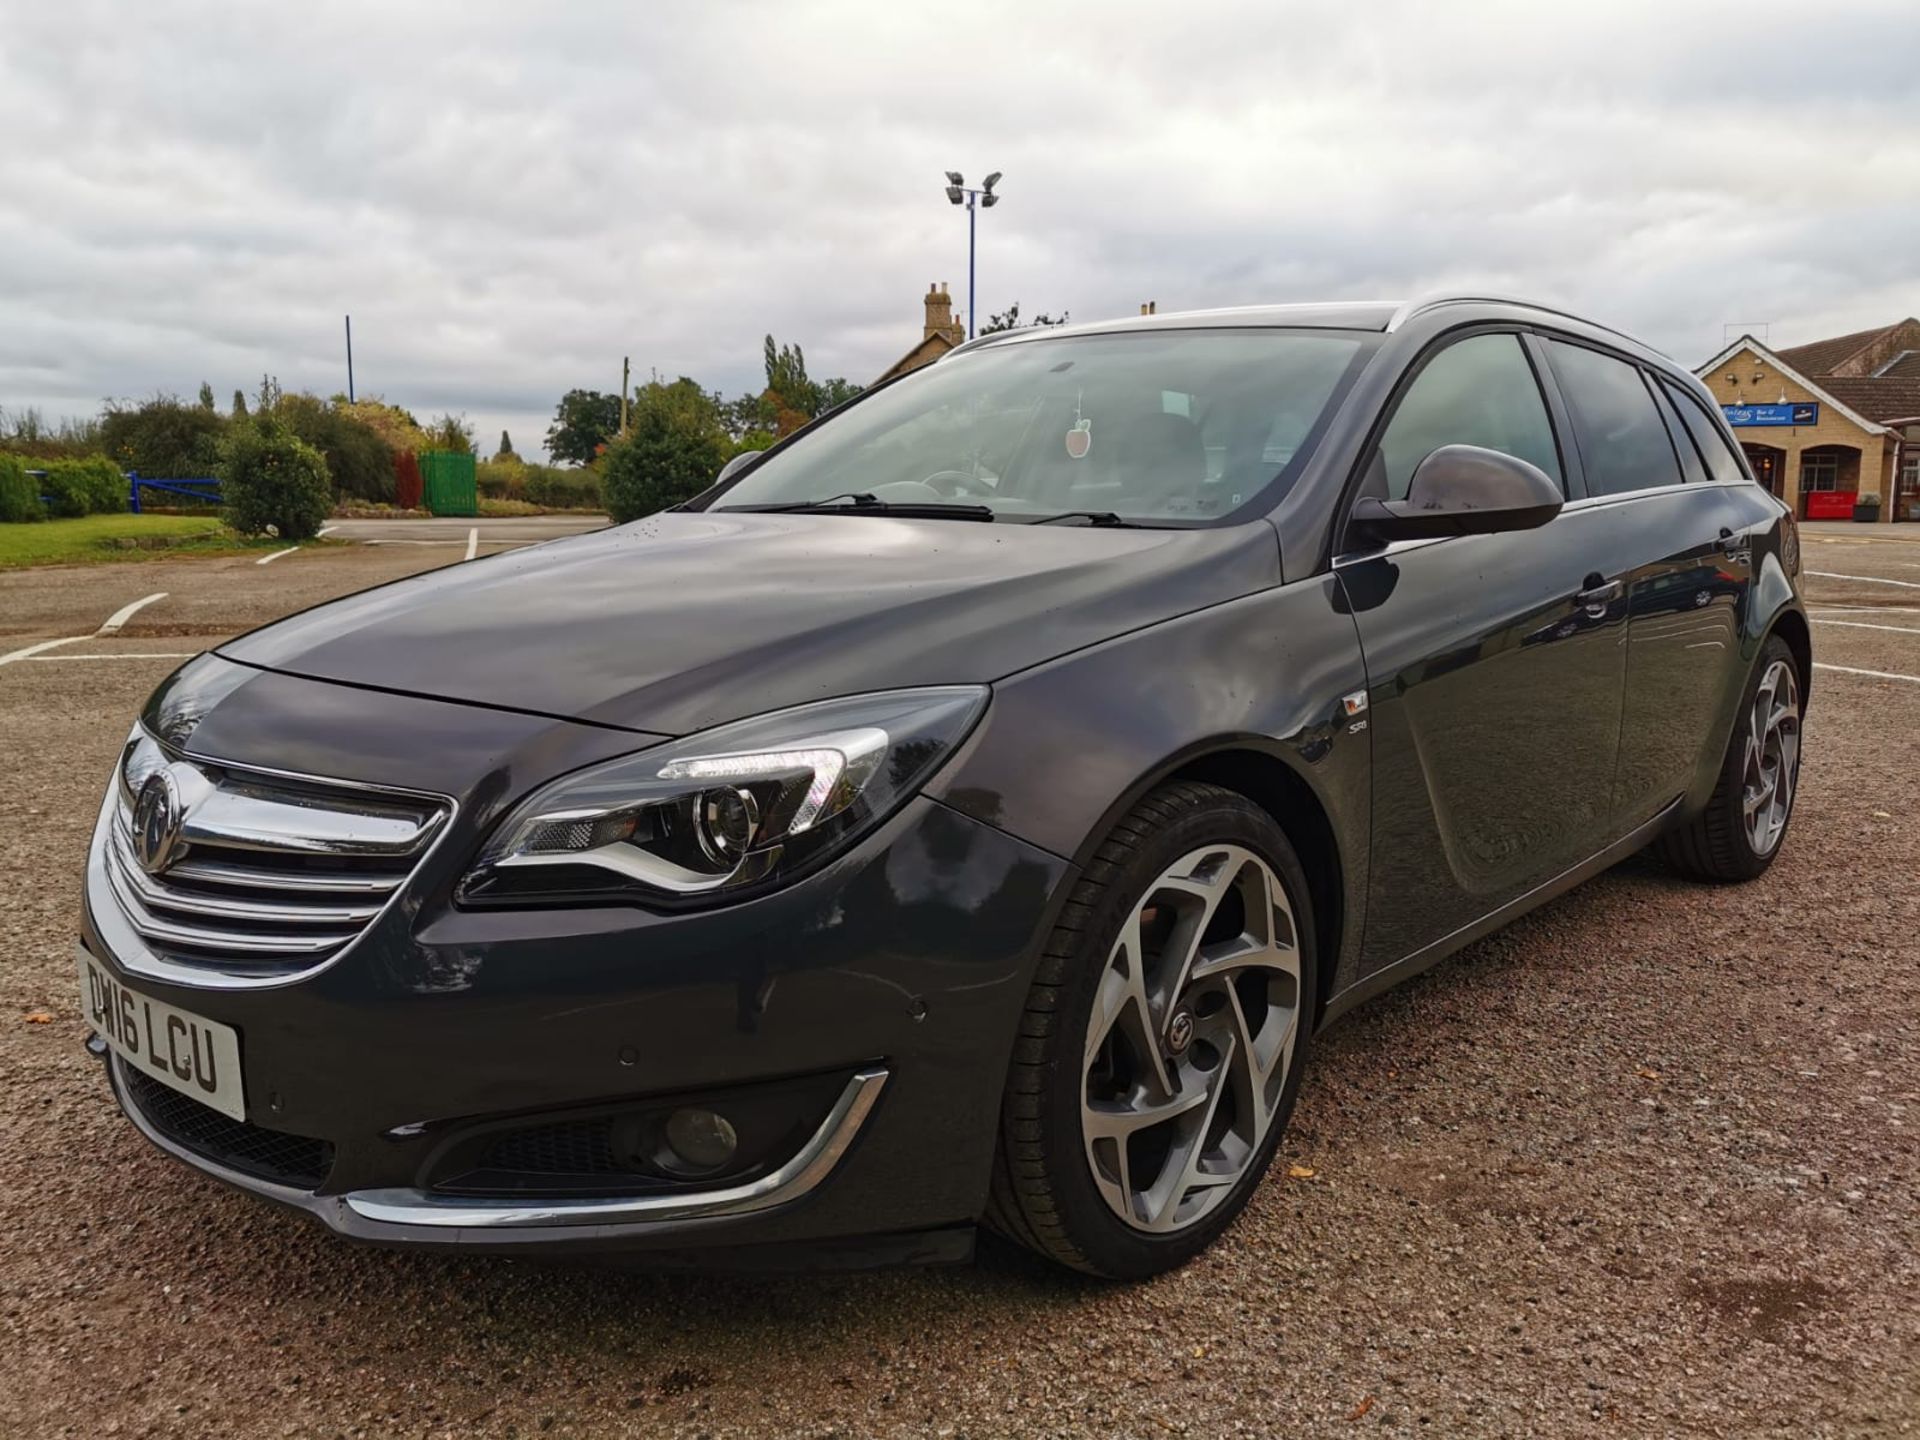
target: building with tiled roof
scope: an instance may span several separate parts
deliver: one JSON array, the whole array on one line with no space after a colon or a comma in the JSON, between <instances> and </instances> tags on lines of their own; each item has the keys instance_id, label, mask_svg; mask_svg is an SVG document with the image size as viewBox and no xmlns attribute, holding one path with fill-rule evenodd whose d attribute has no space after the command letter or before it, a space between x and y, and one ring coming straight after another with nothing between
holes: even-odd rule
<instances>
[{"instance_id":1,"label":"building with tiled roof","mask_svg":"<svg viewBox=\"0 0 1920 1440\"><path fill-rule=\"evenodd\" d=\"M877 384L932 363L964 341L965 331L953 315L951 297L946 283L931 284L924 299L925 315L922 339L875 380Z\"/></svg>"},{"instance_id":2,"label":"building with tiled roof","mask_svg":"<svg viewBox=\"0 0 1920 1440\"><path fill-rule=\"evenodd\" d=\"M1920 521L1920 319L1908 318L1887 326L1774 350L1747 334L1695 371L1721 403L1758 478L1805 518L1866 518Z\"/></svg>"}]
</instances>

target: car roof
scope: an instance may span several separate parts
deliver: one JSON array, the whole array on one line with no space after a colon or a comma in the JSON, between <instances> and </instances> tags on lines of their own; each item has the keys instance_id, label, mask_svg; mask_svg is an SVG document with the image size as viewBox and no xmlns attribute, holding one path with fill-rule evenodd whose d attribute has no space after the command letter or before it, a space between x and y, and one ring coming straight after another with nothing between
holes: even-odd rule
<instances>
[{"instance_id":1,"label":"car roof","mask_svg":"<svg viewBox=\"0 0 1920 1440\"><path fill-rule=\"evenodd\" d=\"M1581 325L1631 343L1637 349L1657 355L1642 343L1605 325L1558 308L1515 297L1486 293L1444 292L1408 301L1381 300L1295 303L1147 314L1067 326L1027 327L976 337L948 352L953 356L989 346L1048 338L1167 329L1233 328L1316 328L1391 333L1416 316L1443 307L1466 307L1509 315L1517 310Z\"/></svg>"}]
</instances>

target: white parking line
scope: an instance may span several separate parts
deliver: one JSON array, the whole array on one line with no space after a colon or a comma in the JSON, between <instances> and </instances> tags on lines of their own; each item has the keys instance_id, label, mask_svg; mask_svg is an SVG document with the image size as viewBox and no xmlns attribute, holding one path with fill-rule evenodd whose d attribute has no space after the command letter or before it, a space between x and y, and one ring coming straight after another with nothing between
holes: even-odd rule
<instances>
[{"instance_id":1,"label":"white parking line","mask_svg":"<svg viewBox=\"0 0 1920 1440\"><path fill-rule=\"evenodd\" d=\"M469 561L476 558L479 535L477 527L472 527L469 532L466 550L465 559Z\"/></svg>"},{"instance_id":2,"label":"white parking line","mask_svg":"<svg viewBox=\"0 0 1920 1440\"><path fill-rule=\"evenodd\" d=\"M1864 622L1835 620L1817 618L1812 622L1823 625L1920 635L1920 627L1881 625Z\"/></svg>"},{"instance_id":3,"label":"white parking line","mask_svg":"<svg viewBox=\"0 0 1920 1440\"><path fill-rule=\"evenodd\" d=\"M1866 583L1873 583L1911 589L1920 589L1920 582L1909 581L1827 572L1809 571L1805 574L1822 578L1831 578Z\"/></svg>"},{"instance_id":4,"label":"white parking line","mask_svg":"<svg viewBox=\"0 0 1920 1440\"><path fill-rule=\"evenodd\" d=\"M1869 613L1878 614L1920 614L1920 607L1913 606L1856 604L1852 605L1838 604L1821 604L1812 607L1812 613L1820 615L1835 614Z\"/></svg>"},{"instance_id":5,"label":"white parking line","mask_svg":"<svg viewBox=\"0 0 1920 1440\"><path fill-rule=\"evenodd\" d=\"M256 560L256 565L264 565L284 556L295 552L300 547L294 546L267 555Z\"/></svg>"},{"instance_id":6,"label":"white parking line","mask_svg":"<svg viewBox=\"0 0 1920 1440\"><path fill-rule=\"evenodd\" d=\"M44 651L78 642L91 637L77 636L44 641L8 653L0 656L0 667L31 658Z\"/></svg>"},{"instance_id":7,"label":"white parking line","mask_svg":"<svg viewBox=\"0 0 1920 1440\"><path fill-rule=\"evenodd\" d=\"M102 661L193 658L202 652L124 652L111 654L54 655L37 655L25 657L37 663L53 663L83 661Z\"/></svg>"},{"instance_id":8,"label":"white parking line","mask_svg":"<svg viewBox=\"0 0 1920 1440\"><path fill-rule=\"evenodd\" d=\"M103 623L95 633L102 636L117 633L136 612L148 605L166 597L168 592L157 592L125 605L115 612Z\"/></svg>"},{"instance_id":9,"label":"white parking line","mask_svg":"<svg viewBox=\"0 0 1920 1440\"><path fill-rule=\"evenodd\" d=\"M334 526L325 526L318 530L315 539L324 538L338 528Z\"/></svg>"},{"instance_id":10,"label":"white parking line","mask_svg":"<svg viewBox=\"0 0 1920 1440\"><path fill-rule=\"evenodd\" d=\"M1829 671L1857 676L1920 684L1920 676L1864 669L1835 665L1823 662L1815 662L1813 666L1815 670Z\"/></svg>"}]
</instances>

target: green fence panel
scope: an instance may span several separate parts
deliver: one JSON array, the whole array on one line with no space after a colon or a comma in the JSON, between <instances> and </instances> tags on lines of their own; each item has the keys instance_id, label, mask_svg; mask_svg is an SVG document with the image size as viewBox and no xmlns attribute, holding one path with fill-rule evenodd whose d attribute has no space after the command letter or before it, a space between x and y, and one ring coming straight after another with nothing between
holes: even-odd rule
<instances>
[{"instance_id":1,"label":"green fence panel","mask_svg":"<svg viewBox=\"0 0 1920 1440\"><path fill-rule=\"evenodd\" d=\"M423 498L427 509L436 516L475 516L477 512L477 481L475 457L469 453L428 451L419 453L418 460L422 481Z\"/></svg>"}]
</instances>

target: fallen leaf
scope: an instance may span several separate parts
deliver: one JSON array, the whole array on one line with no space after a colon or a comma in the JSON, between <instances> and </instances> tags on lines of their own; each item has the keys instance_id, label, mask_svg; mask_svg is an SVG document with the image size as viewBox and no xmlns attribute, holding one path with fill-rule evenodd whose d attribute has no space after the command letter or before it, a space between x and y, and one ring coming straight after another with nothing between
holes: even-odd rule
<instances>
[{"instance_id":1,"label":"fallen leaf","mask_svg":"<svg viewBox=\"0 0 1920 1440\"><path fill-rule=\"evenodd\" d=\"M1374 1399L1371 1395L1363 1397L1347 1419L1351 1422L1360 1420L1365 1417L1373 1407Z\"/></svg>"},{"instance_id":2,"label":"fallen leaf","mask_svg":"<svg viewBox=\"0 0 1920 1440\"><path fill-rule=\"evenodd\" d=\"M1288 1171L1289 1177L1299 1179L1314 1178L1316 1174L1315 1169L1299 1164L1291 1164Z\"/></svg>"},{"instance_id":3,"label":"fallen leaf","mask_svg":"<svg viewBox=\"0 0 1920 1440\"><path fill-rule=\"evenodd\" d=\"M1204 1358L1207 1348L1203 1345L1195 1345L1192 1351L1193 1358Z\"/></svg>"},{"instance_id":4,"label":"fallen leaf","mask_svg":"<svg viewBox=\"0 0 1920 1440\"><path fill-rule=\"evenodd\" d=\"M1660 1078L1660 1072L1650 1069L1642 1068L1636 1070L1636 1074L1641 1078L1651 1080L1656 1080Z\"/></svg>"},{"instance_id":5,"label":"fallen leaf","mask_svg":"<svg viewBox=\"0 0 1920 1440\"><path fill-rule=\"evenodd\" d=\"M55 1018L50 1012L39 1011L27 1013L24 1018L27 1024L51 1024Z\"/></svg>"},{"instance_id":6,"label":"fallen leaf","mask_svg":"<svg viewBox=\"0 0 1920 1440\"><path fill-rule=\"evenodd\" d=\"M1892 818L1891 813L1883 810L1877 810L1873 812L1874 818Z\"/></svg>"}]
</instances>

